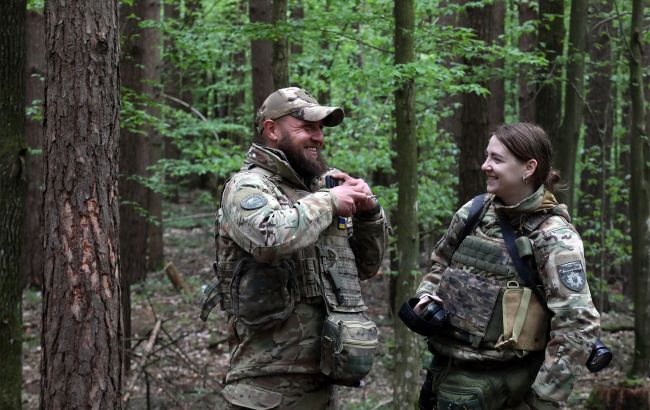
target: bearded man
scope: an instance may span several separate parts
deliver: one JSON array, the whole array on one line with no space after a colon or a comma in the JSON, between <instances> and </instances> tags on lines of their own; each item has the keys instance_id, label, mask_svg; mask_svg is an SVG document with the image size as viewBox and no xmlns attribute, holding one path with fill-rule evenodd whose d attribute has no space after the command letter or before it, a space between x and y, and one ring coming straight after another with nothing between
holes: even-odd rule
<instances>
[{"instance_id":1,"label":"bearded man","mask_svg":"<svg viewBox=\"0 0 650 410\"><path fill-rule=\"evenodd\" d=\"M341 108L322 106L305 90L295 87L280 89L269 95L257 112L256 123L258 133L243 166L225 185L216 223L216 279L206 290L206 302L201 317L205 319L211 308L218 303L227 315L231 358L223 395L231 409L332 409L337 407L336 385L358 386L371 367L377 344L377 328L367 317L360 290L360 281L376 275L384 256L389 226L387 218L367 183L327 167L322 155L324 143L323 127L338 126L345 115Z\"/></svg>"}]
</instances>

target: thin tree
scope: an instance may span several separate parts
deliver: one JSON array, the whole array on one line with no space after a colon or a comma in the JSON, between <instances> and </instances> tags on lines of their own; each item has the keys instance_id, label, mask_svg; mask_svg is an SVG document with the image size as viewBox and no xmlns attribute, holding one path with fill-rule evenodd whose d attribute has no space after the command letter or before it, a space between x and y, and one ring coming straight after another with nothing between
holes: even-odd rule
<instances>
[{"instance_id":1,"label":"thin tree","mask_svg":"<svg viewBox=\"0 0 650 410\"><path fill-rule=\"evenodd\" d=\"M120 409L121 405L122 328L120 318L119 220L117 183L118 179L118 148L120 103L118 67L119 45L117 0L87 1L49 1L45 2L47 65L45 104L44 179L44 273L42 325L41 409Z\"/></svg>"},{"instance_id":2,"label":"thin tree","mask_svg":"<svg viewBox=\"0 0 650 410\"><path fill-rule=\"evenodd\" d=\"M42 268L43 262L42 243L42 217L41 213L42 203L42 156L37 154L29 154L26 161L26 169L28 185L25 207L25 219L23 235L23 280L26 285L38 287L42 286ZM41 107L44 98L45 52L45 42L44 19L42 12L28 11L26 15L25 26L25 102L27 107L32 108ZM42 120L25 116L25 137L27 145L34 150L42 150L43 131ZM39 117L43 113L38 113Z\"/></svg>"},{"instance_id":3,"label":"thin tree","mask_svg":"<svg viewBox=\"0 0 650 410\"><path fill-rule=\"evenodd\" d=\"M22 280L21 257L24 206L27 186L25 174L25 161L26 147L24 139L24 83L23 70L25 58L24 45L25 0L9 0L0 3L0 253L0 355L2 362L2 370L0 374L0 409L21 409L21 397L22 367L21 360L22 338Z\"/></svg>"},{"instance_id":4,"label":"thin tree","mask_svg":"<svg viewBox=\"0 0 650 410\"><path fill-rule=\"evenodd\" d=\"M394 307L398 309L415 291L418 268L419 244L417 217L417 194L418 190L417 155L417 143L415 121L415 92L414 79L409 77L401 80L395 92L396 133L397 159L396 169L398 186L397 229L398 275L396 279ZM399 319L395 310L394 318L395 340L395 362L393 399L394 409L413 408L416 402L420 383L420 352L419 341L415 334L409 331ZM413 62L415 58L414 45L414 0L395 0L394 5L395 29L395 64L398 70L404 65Z\"/></svg>"},{"instance_id":5,"label":"thin tree","mask_svg":"<svg viewBox=\"0 0 650 410\"><path fill-rule=\"evenodd\" d=\"M643 87L642 46L643 33L642 24L644 13L644 0L633 0L629 64L631 105L631 166L630 209L632 248L632 259L634 283L635 329L635 342L633 372L639 376L650 376L650 302L650 177L650 144L645 126L645 103Z\"/></svg>"},{"instance_id":6,"label":"thin tree","mask_svg":"<svg viewBox=\"0 0 650 410\"><path fill-rule=\"evenodd\" d=\"M274 91L273 73L271 69L273 60L273 45L271 41L266 39L253 39L251 42L251 58L252 80L253 109L256 110L260 107L267 96ZM272 24L273 20L272 0L249 0L249 17L251 22L255 22Z\"/></svg>"},{"instance_id":7,"label":"thin tree","mask_svg":"<svg viewBox=\"0 0 650 410\"><path fill-rule=\"evenodd\" d=\"M584 57L586 38L587 9L589 4L588 0L572 0L571 6L568 53L568 64L566 72L564 114L559 135L555 142L555 163L564 179L568 184L568 190L560 193L559 199L566 204L571 213L573 206L573 201L576 157L582 122L582 116L584 105Z\"/></svg>"},{"instance_id":8,"label":"thin tree","mask_svg":"<svg viewBox=\"0 0 650 410\"><path fill-rule=\"evenodd\" d=\"M518 93L519 115L519 120L526 122L535 122L535 88L531 80L530 67L522 64L519 69ZM518 18L518 23L521 28L530 22L537 20L537 13L533 5L533 0L517 0ZM519 48L523 52L532 52L537 46L537 32L526 32L521 34L518 44Z\"/></svg>"},{"instance_id":9,"label":"thin tree","mask_svg":"<svg viewBox=\"0 0 650 410\"><path fill-rule=\"evenodd\" d=\"M272 67L274 87L275 89L289 87L289 71L288 67L289 59L289 46L286 36L279 36L273 43ZM273 5L272 18L273 24L277 27L279 23L285 23L287 20L287 0L273 0Z\"/></svg>"}]
</instances>

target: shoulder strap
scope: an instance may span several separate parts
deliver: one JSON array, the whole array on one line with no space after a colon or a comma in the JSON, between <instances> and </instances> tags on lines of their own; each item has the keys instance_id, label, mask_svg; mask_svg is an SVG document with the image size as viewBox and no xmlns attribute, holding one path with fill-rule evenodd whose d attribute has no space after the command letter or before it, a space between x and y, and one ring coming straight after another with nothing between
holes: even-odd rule
<instances>
[{"instance_id":1,"label":"shoulder strap","mask_svg":"<svg viewBox=\"0 0 650 410\"><path fill-rule=\"evenodd\" d=\"M480 215L484 207L486 194L481 194L474 197L471 204L467 219L457 238L456 250L460 245L467 235L472 231L479 221Z\"/></svg>"},{"instance_id":2,"label":"shoulder strap","mask_svg":"<svg viewBox=\"0 0 650 410\"><path fill-rule=\"evenodd\" d=\"M527 265L519 255L515 241L515 235L512 226L507 219L501 212L497 212L497 216L507 248L513 262L516 271L527 287L531 289L542 304L547 312L552 315L552 313L548 308L545 297L537 286L534 280L535 275L529 265Z\"/></svg>"}]
</instances>

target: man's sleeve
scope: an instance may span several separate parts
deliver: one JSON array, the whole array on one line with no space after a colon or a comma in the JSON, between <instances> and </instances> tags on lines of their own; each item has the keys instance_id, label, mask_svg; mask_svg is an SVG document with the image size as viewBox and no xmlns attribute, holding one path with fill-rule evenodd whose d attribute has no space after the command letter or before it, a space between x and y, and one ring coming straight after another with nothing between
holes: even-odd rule
<instances>
[{"instance_id":1,"label":"man's sleeve","mask_svg":"<svg viewBox=\"0 0 650 410\"><path fill-rule=\"evenodd\" d=\"M387 216L382 208L375 214L367 217L359 216L353 217L353 232L350 238L350 245L355 255L355 260L359 276L363 280L373 277L378 271L383 260L388 243L388 238L390 227L389 221Z\"/></svg>"},{"instance_id":2,"label":"man's sleeve","mask_svg":"<svg viewBox=\"0 0 650 410\"><path fill-rule=\"evenodd\" d=\"M572 390L577 375L583 372L593 344L600 333L600 317L592 302L587 282L582 241L577 233L563 220L558 217L551 217L544 224L544 229L538 231L530 237L532 241L539 272L546 291L548 307L554 314L551 320L550 339L545 350L545 359L532 388L542 399L557 403L566 401Z\"/></svg>"},{"instance_id":3,"label":"man's sleeve","mask_svg":"<svg viewBox=\"0 0 650 410\"><path fill-rule=\"evenodd\" d=\"M275 192L272 184L264 181L263 177L252 173L244 173L234 176L224 189L222 205L223 215L222 227L235 242L258 261L275 265L283 258L304 247L314 244L322 231L330 225L337 209L336 198L328 191L321 191L308 195L289 208L287 199Z\"/></svg>"}]
</instances>

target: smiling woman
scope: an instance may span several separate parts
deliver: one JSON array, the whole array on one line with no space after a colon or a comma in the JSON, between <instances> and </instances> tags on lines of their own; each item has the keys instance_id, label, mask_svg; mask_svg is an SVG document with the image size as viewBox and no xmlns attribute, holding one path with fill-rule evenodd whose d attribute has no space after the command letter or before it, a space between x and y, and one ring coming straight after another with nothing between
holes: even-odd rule
<instances>
[{"instance_id":1,"label":"smiling woman","mask_svg":"<svg viewBox=\"0 0 650 410\"><path fill-rule=\"evenodd\" d=\"M559 407L569 396L575 380L600 332L600 317L592 303L587 282L582 242L563 204L558 204L551 191L560 178L551 167L552 154L551 145L543 129L532 124L517 123L499 126L490 139L482 169L487 177L487 195L479 196L456 212L448 232L437 244L432 254L432 267L419 286L417 293L419 301L412 310L425 318L430 304L442 305L446 313L435 329L425 329L429 348L434 355L420 398L420 408L520 408L551 409Z\"/></svg>"}]
</instances>

